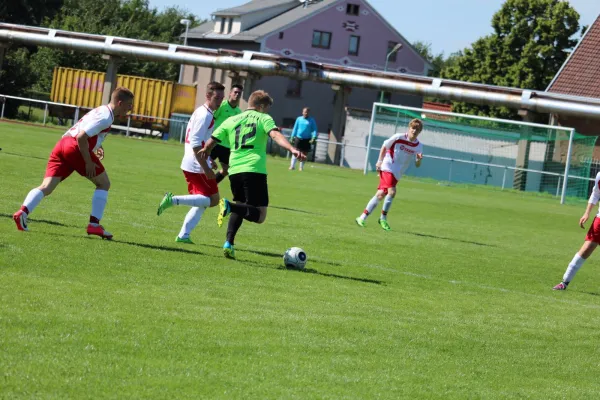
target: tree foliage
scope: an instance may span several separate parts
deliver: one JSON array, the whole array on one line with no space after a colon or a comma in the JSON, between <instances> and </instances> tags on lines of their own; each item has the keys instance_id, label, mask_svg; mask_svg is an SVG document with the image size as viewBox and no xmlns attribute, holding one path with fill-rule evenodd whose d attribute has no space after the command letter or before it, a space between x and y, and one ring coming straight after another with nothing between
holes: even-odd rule
<instances>
[{"instance_id":1,"label":"tree foliage","mask_svg":"<svg viewBox=\"0 0 600 400\"><path fill-rule=\"evenodd\" d=\"M27 0L19 2L28 6L14 9L9 15L14 16L6 22L17 23L25 23L63 30L98 34L169 43L180 43L180 36L186 28L179 22L183 18L191 19L193 26L197 24L198 18L186 11L173 6L160 11L150 7L148 0L50 0L38 2L57 5L57 9L46 14L52 18L45 18L35 15L28 20L28 10L36 7L36 1ZM34 78L33 90L49 92L51 87L53 68L58 66L87 69L105 72L108 63L101 55L41 47L37 51L33 47L27 66ZM159 63L125 58L119 68L119 73L169 80L176 80L178 76L179 66L171 63ZM32 86L29 80L21 85L21 89Z\"/></svg>"},{"instance_id":2,"label":"tree foliage","mask_svg":"<svg viewBox=\"0 0 600 400\"><path fill-rule=\"evenodd\" d=\"M458 54L454 63L442 70L442 77L457 80L538 90L544 90L559 70L577 41L574 37L579 30L579 14L566 1L554 0L507 0L499 11L495 13L492 19L493 33L479 39L468 48ZM453 108L456 112L487 115L499 117L515 117L516 111L498 107L480 106L463 103L454 103Z\"/></svg>"}]
</instances>

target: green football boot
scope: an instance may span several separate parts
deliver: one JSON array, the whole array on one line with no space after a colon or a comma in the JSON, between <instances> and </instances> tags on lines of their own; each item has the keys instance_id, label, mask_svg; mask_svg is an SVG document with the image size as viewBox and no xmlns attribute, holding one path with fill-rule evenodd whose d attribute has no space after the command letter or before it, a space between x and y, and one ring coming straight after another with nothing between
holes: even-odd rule
<instances>
[{"instance_id":1,"label":"green football boot","mask_svg":"<svg viewBox=\"0 0 600 400\"><path fill-rule=\"evenodd\" d=\"M160 203L157 211L157 215L159 216L167 209L173 206L172 199L173 195L171 192L167 192L164 196Z\"/></svg>"},{"instance_id":2,"label":"green football boot","mask_svg":"<svg viewBox=\"0 0 600 400\"><path fill-rule=\"evenodd\" d=\"M383 219L379 219L378 222L379 224L382 228L383 229L387 231L390 231L391 229L390 225L388 224L387 220Z\"/></svg>"}]
</instances>

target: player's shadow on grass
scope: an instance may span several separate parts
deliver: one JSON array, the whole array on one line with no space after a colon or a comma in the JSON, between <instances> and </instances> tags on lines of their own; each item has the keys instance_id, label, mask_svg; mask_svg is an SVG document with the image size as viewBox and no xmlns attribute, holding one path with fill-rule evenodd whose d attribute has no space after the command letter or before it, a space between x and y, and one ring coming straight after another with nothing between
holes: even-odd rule
<instances>
[{"instance_id":1,"label":"player's shadow on grass","mask_svg":"<svg viewBox=\"0 0 600 400\"><path fill-rule=\"evenodd\" d=\"M372 284L383 285L384 283L383 281L375 280L374 279L360 278L348 276L320 272L314 269L308 268L302 269L298 269L288 268L284 266L280 266L279 269L288 271L305 273L312 274L339 279L342 279Z\"/></svg>"},{"instance_id":2,"label":"player's shadow on grass","mask_svg":"<svg viewBox=\"0 0 600 400\"><path fill-rule=\"evenodd\" d=\"M250 249L246 249L243 251L263 256L282 259L283 255L284 254L273 253L273 252L254 250ZM318 259L311 259L311 262L313 262L325 264L338 267L341 267L342 265L338 263L326 261Z\"/></svg>"},{"instance_id":3,"label":"player's shadow on grass","mask_svg":"<svg viewBox=\"0 0 600 400\"><path fill-rule=\"evenodd\" d=\"M39 223L56 226L77 228L77 226L69 225L54 221L39 219L28 218L28 222ZM12 219L12 215L3 213L0 213L0 217Z\"/></svg>"},{"instance_id":4,"label":"player's shadow on grass","mask_svg":"<svg viewBox=\"0 0 600 400\"><path fill-rule=\"evenodd\" d=\"M9 152L3 151L2 154L10 155L20 157L35 159L43 160L47 160L49 158L47 157L40 157L31 155L16 153Z\"/></svg>"},{"instance_id":5,"label":"player's shadow on grass","mask_svg":"<svg viewBox=\"0 0 600 400\"><path fill-rule=\"evenodd\" d=\"M434 239L445 240L463 243L476 245L479 246L492 247L496 247L495 245L478 242L458 239L440 236L433 235L414 232L410 232L406 231L407 232L402 232L404 233L421 237L430 238Z\"/></svg>"},{"instance_id":6,"label":"player's shadow on grass","mask_svg":"<svg viewBox=\"0 0 600 400\"><path fill-rule=\"evenodd\" d=\"M270 205L269 208L281 210L285 211L289 211L301 213L314 215L318 215L322 216L324 214L321 214L304 210L297 209L285 207L274 206Z\"/></svg>"},{"instance_id":7,"label":"player's shadow on grass","mask_svg":"<svg viewBox=\"0 0 600 400\"><path fill-rule=\"evenodd\" d=\"M115 243L122 244L144 248L154 250L174 252L190 254L205 256L210 256L207 254L199 251L172 247L159 245L155 245L144 243L133 242L120 240L116 239L113 239L109 242ZM85 237L87 239L94 240L97 238Z\"/></svg>"}]
</instances>

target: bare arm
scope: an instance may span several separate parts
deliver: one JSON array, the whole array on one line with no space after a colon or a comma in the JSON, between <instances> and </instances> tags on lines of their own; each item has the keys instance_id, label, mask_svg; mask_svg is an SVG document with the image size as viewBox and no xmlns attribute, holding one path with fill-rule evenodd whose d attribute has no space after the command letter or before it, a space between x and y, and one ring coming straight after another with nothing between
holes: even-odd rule
<instances>
[{"instance_id":1,"label":"bare arm","mask_svg":"<svg viewBox=\"0 0 600 400\"><path fill-rule=\"evenodd\" d=\"M215 174L211 167L210 168L207 161L210 151L207 153L204 152L204 149L206 149L206 144L205 147L194 147L193 150L196 159L200 165L204 173L208 179L216 179ZM211 140L213 139L209 139L209 141Z\"/></svg>"},{"instance_id":2,"label":"bare arm","mask_svg":"<svg viewBox=\"0 0 600 400\"><path fill-rule=\"evenodd\" d=\"M76 138L80 152L85 163L86 169L86 176L89 178L94 178L96 175L96 165L91 158L88 140L89 138L85 131L81 130L76 137Z\"/></svg>"},{"instance_id":3,"label":"bare arm","mask_svg":"<svg viewBox=\"0 0 600 400\"><path fill-rule=\"evenodd\" d=\"M387 148L383 145L380 150L380 151L377 163L376 164L376 170L379 171L381 167Z\"/></svg>"},{"instance_id":4,"label":"bare arm","mask_svg":"<svg viewBox=\"0 0 600 400\"><path fill-rule=\"evenodd\" d=\"M269 132L270 137L280 146L289 151L296 157L302 161L306 159L306 155L301 152L290 144L286 138L276 129L274 129Z\"/></svg>"}]
</instances>

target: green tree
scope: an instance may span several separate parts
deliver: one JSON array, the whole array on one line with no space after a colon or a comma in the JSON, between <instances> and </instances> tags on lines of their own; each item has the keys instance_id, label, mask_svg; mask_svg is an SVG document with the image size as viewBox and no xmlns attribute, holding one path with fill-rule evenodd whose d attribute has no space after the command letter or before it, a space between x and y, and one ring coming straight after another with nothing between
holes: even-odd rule
<instances>
[{"instance_id":1,"label":"green tree","mask_svg":"<svg viewBox=\"0 0 600 400\"><path fill-rule=\"evenodd\" d=\"M55 18L46 23L49 28L106 35L161 42L179 43L179 37L185 28L179 21L183 18L191 19L194 25L197 18L185 11L173 6L160 12L155 8L150 8L148 0L65 0L62 8ZM32 65L38 73L35 89L41 91L49 91L51 87L53 67L59 66L105 71L107 64L100 54L94 54L47 48L40 48L38 52L32 56ZM160 63L126 59L119 67L119 73L169 80L176 80L180 66L170 63Z\"/></svg>"},{"instance_id":2,"label":"green tree","mask_svg":"<svg viewBox=\"0 0 600 400\"><path fill-rule=\"evenodd\" d=\"M579 31L579 14L566 1L556 0L507 0L499 11L495 13L492 19L493 33L474 42L471 47L459 52L453 64L442 70L442 78L504 86L544 90L556 74L577 42L575 36ZM463 103L454 103L453 110L457 112L515 118L516 111L500 107L480 106Z\"/></svg>"}]
</instances>

